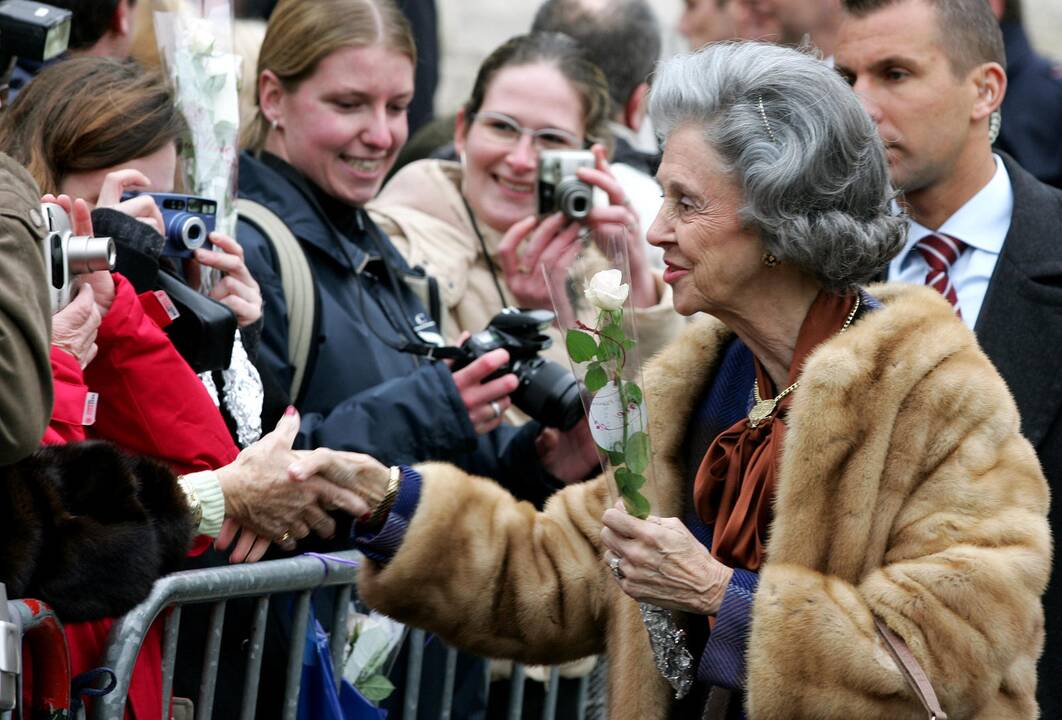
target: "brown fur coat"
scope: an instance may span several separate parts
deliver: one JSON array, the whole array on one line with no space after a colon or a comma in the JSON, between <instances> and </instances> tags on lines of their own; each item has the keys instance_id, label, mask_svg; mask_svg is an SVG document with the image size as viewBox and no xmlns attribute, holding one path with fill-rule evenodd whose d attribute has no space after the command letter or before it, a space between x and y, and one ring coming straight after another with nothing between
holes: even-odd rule
<instances>
[{"instance_id":1,"label":"brown fur coat","mask_svg":"<svg viewBox=\"0 0 1062 720\"><path fill-rule=\"evenodd\" d=\"M923 288L884 285L871 290L885 305L818 348L807 361L789 413L767 555L755 601L749 642L746 708L750 718L915 718L926 717L873 630L875 613L904 638L924 666L950 718L1035 718L1036 661L1043 638L1042 595L1050 569L1051 540L1046 518L1049 492L1032 448L1019 433L1019 418L1009 392L968 331L938 294ZM610 660L610 718L646 720L667 718L671 695L655 668L636 602L621 592L601 560L600 521L608 496L602 478L558 492L541 512L514 500L495 484L470 478L449 465L423 465L424 491L402 547L387 567L366 566L359 590L370 605L479 653L545 664L605 651ZM682 449L687 420L706 389L729 331L717 321L703 317L649 366L645 376L657 475L653 511L662 516L681 516L686 472Z\"/></svg>"}]
</instances>

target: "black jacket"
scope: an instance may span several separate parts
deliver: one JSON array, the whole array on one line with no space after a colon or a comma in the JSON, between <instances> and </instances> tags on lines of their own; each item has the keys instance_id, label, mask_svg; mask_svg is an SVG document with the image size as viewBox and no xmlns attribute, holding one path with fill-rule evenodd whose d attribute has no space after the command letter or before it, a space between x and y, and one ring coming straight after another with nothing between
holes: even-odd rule
<instances>
[{"instance_id":1,"label":"black jacket","mask_svg":"<svg viewBox=\"0 0 1062 720\"><path fill-rule=\"evenodd\" d=\"M539 503L557 487L555 481L541 470L533 445L539 427L533 423L518 430L505 426L484 437L477 437L447 366L397 350L401 343L438 330L405 278L423 278L422 270L410 268L388 239L360 208L350 208L330 199L283 161L264 153L260 159L244 153L240 162L240 195L266 205L287 223L305 251L317 288L318 333L298 407L302 415L301 448L325 447L369 453L387 465L441 459L502 482L518 496ZM241 221L236 237L245 250L247 265L262 289L264 320L260 357L284 387L290 384L292 369L287 360L288 334L287 308L281 285L275 251L254 226Z\"/></svg>"},{"instance_id":2,"label":"black jacket","mask_svg":"<svg viewBox=\"0 0 1062 720\"><path fill-rule=\"evenodd\" d=\"M1038 181L1008 157L1003 158L1012 184L1014 201L1011 224L974 329L980 344L1013 393L1021 416L1022 432L1034 446L1051 489L1052 499L1049 520L1056 543L1062 534L1062 374L1059 370L1058 349L1062 343L1062 239L1058 233L1062 225L1062 192ZM1044 598L1046 641L1039 665L1038 698L1043 718L1062 718L1062 575L1057 547L1051 580Z\"/></svg>"}]
</instances>

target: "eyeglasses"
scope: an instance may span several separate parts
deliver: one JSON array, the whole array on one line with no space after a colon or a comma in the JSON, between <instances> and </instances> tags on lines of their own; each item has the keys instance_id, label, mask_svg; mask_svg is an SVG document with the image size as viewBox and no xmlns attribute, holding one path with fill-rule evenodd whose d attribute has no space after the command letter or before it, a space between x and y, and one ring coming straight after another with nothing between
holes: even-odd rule
<instances>
[{"instance_id":1,"label":"eyeglasses","mask_svg":"<svg viewBox=\"0 0 1062 720\"><path fill-rule=\"evenodd\" d=\"M472 115L473 122L477 121L489 138L499 144L516 145L525 133L531 135L533 146L538 150L577 149L583 146L583 141L575 134L565 130L556 128L533 129L522 126L513 118L501 113L489 111L484 111Z\"/></svg>"}]
</instances>

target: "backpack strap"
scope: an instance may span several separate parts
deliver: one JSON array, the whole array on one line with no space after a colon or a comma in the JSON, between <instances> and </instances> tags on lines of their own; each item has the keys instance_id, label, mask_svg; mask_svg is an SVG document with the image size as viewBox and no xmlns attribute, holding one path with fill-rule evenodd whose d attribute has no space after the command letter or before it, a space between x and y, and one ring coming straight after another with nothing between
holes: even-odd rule
<instances>
[{"instance_id":1,"label":"backpack strap","mask_svg":"<svg viewBox=\"0 0 1062 720\"><path fill-rule=\"evenodd\" d=\"M288 361L294 370L288 395L295 404L300 397L309 363L316 320L316 290L312 273L304 252L296 237L282 220L266 206L245 198L238 198L236 202L238 217L254 225L273 248L278 259L280 276L288 313Z\"/></svg>"}]
</instances>

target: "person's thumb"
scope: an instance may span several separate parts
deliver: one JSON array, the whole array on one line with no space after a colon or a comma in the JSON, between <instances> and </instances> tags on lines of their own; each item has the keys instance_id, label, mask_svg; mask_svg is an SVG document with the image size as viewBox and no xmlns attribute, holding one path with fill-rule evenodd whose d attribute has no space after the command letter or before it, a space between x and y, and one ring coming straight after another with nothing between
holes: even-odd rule
<instances>
[{"instance_id":1,"label":"person's thumb","mask_svg":"<svg viewBox=\"0 0 1062 720\"><path fill-rule=\"evenodd\" d=\"M281 445L287 449L291 449L300 429L300 417L298 412L293 406L289 406L271 434L272 438L277 445Z\"/></svg>"}]
</instances>

